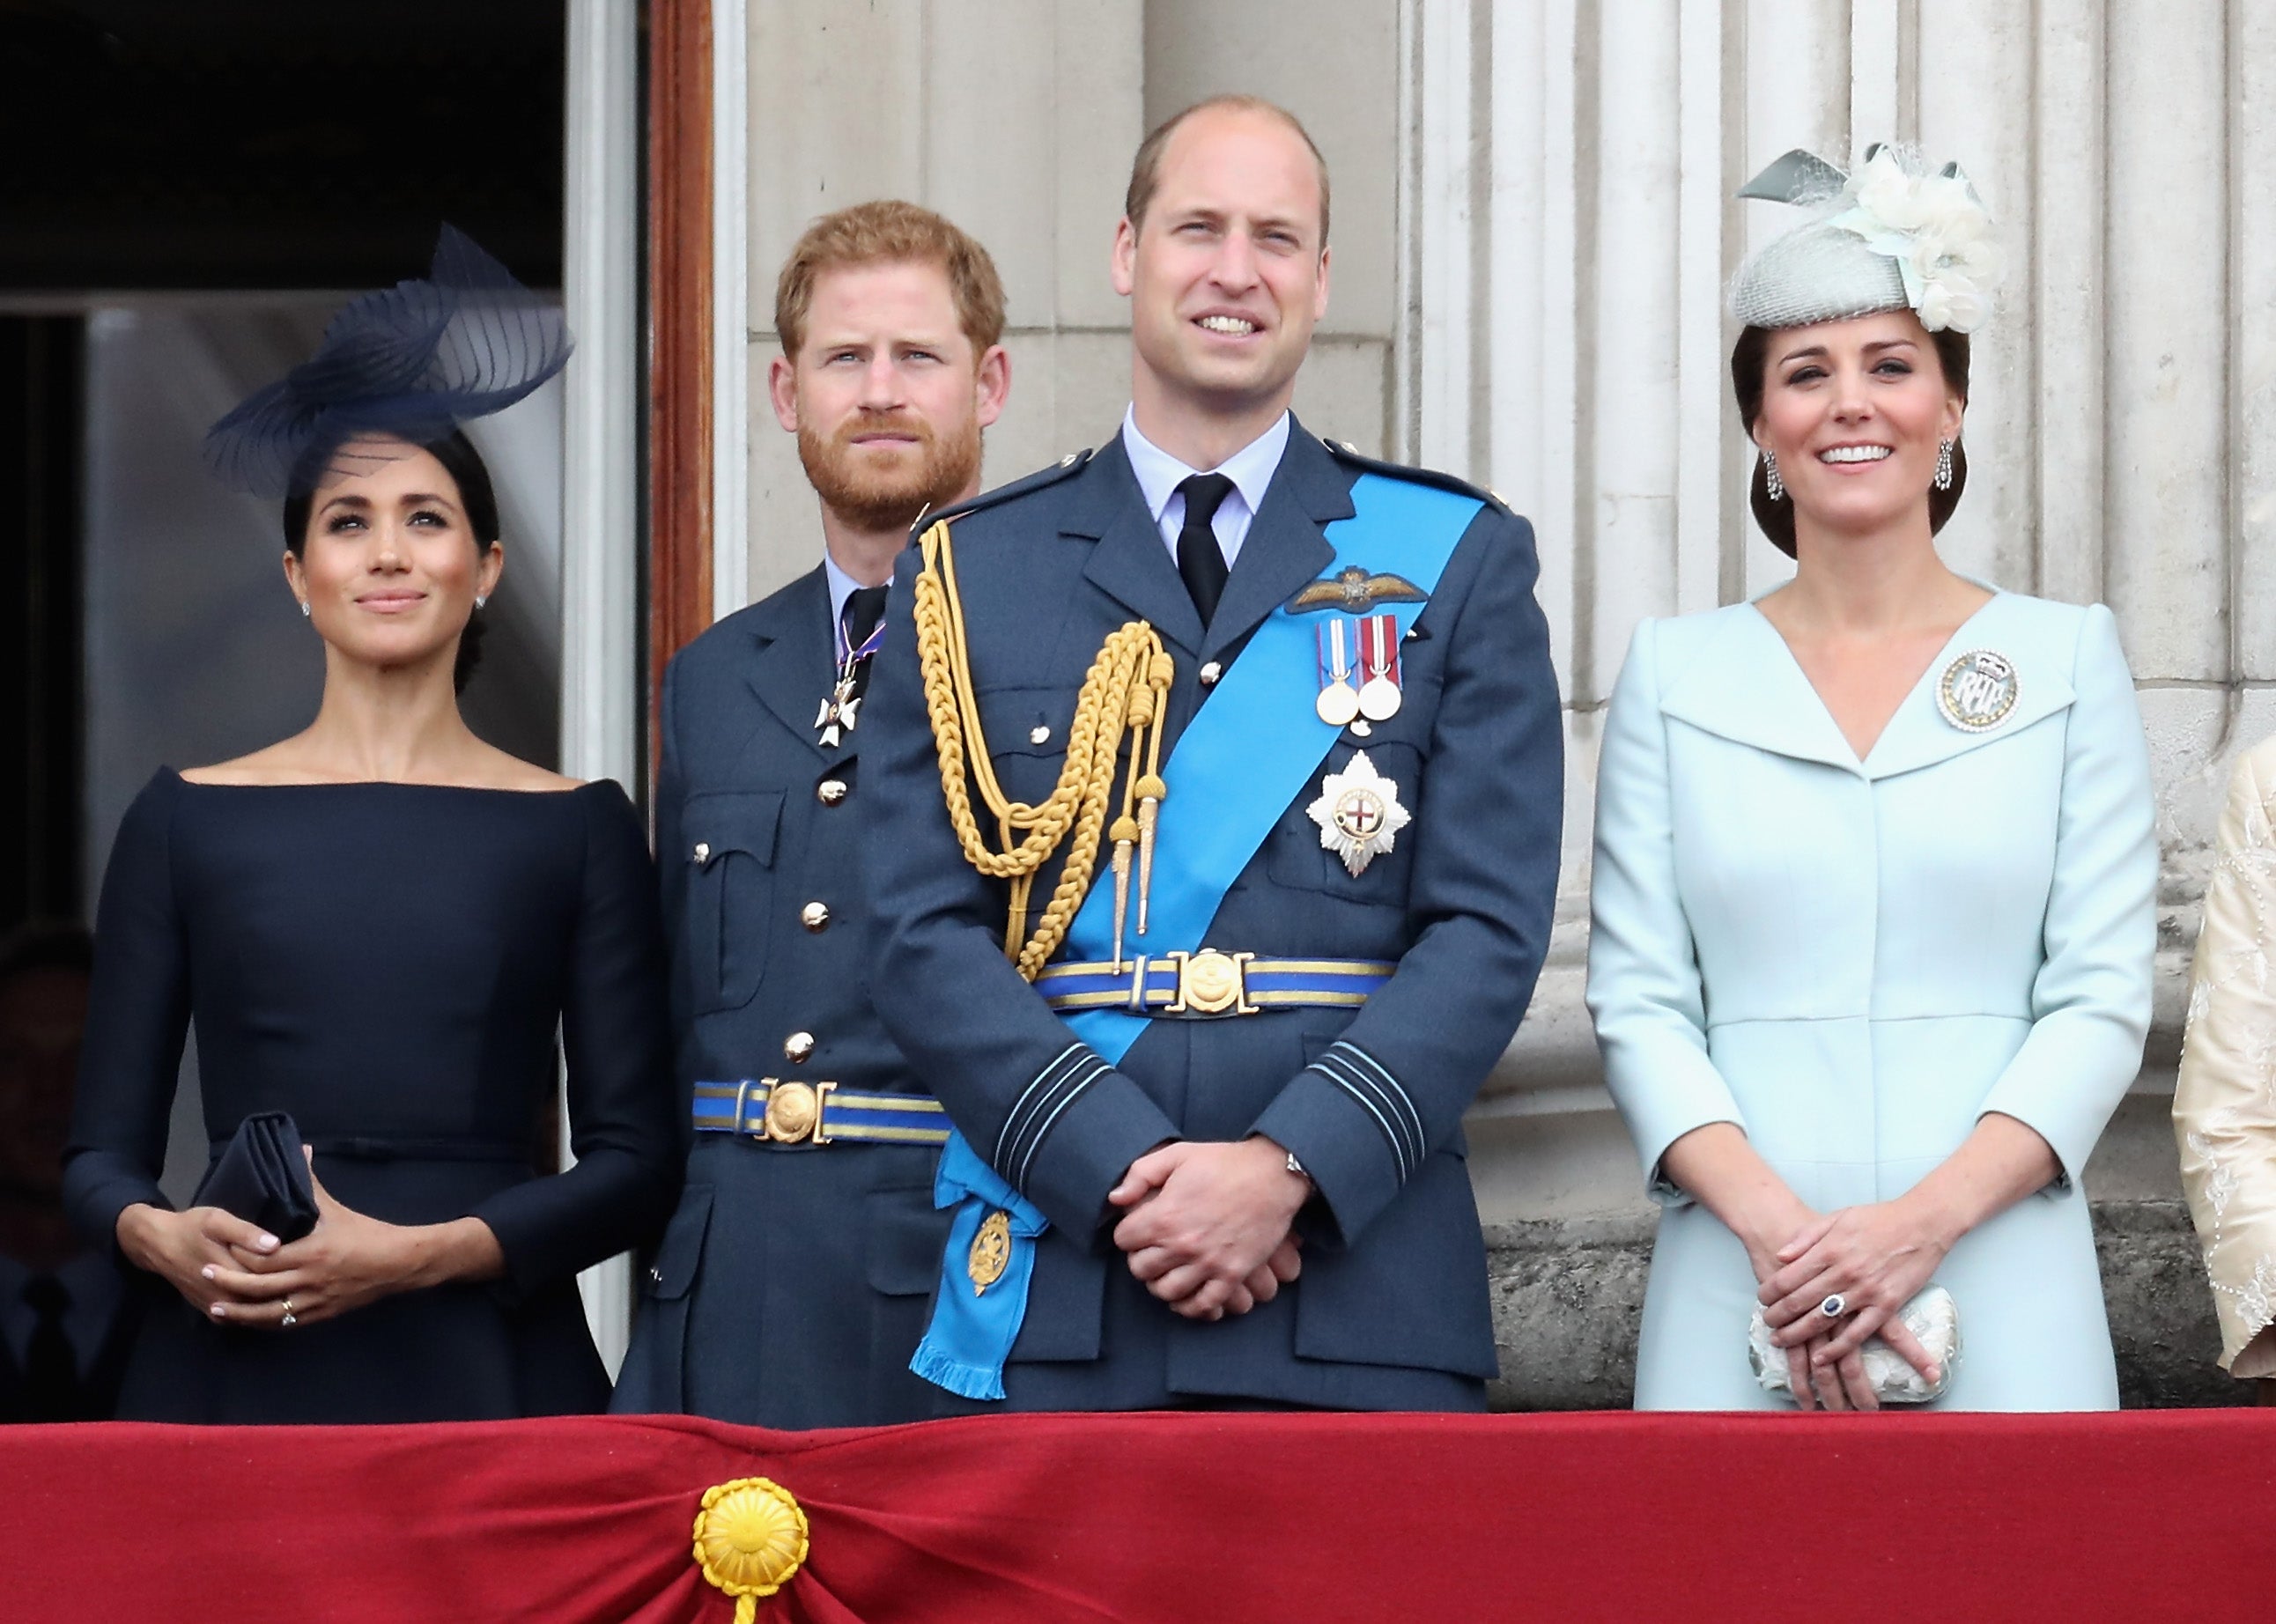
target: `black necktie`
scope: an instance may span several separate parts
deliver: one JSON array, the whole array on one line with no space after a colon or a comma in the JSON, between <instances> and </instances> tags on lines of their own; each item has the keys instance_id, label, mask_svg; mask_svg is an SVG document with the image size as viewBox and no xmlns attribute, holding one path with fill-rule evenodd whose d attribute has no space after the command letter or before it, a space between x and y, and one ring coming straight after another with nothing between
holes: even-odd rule
<instances>
[{"instance_id":1,"label":"black necktie","mask_svg":"<svg viewBox=\"0 0 2276 1624\"><path fill-rule=\"evenodd\" d=\"M1213 515L1233 488L1231 479L1218 473L1190 475L1177 487L1185 498L1184 516L1177 548L1178 568L1205 628L1211 620L1230 572L1212 527Z\"/></svg>"},{"instance_id":2,"label":"black necktie","mask_svg":"<svg viewBox=\"0 0 2276 1624\"><path fill-rule=\"evenodd\" d=\"M882 619L889 588L884 586L857 588L848 596L842 614L846 649L853 662L847 698L856 703L865 696L872 660L860 652Z\"/></svg>"},{"instance_id":3,"label":"black necktie","mask_svg":"<svg viewBox=\"0 0 2276 1624\"><path fill-rule=\"evenodd\" d=\"M858 650L882 619L889 588L884 586L856 588L847 597L843 612L843 620L848 650Z\"/></svg>"},{"instance_id":4,"label":"black necktie","mask_svg":"<svg viewBox=\"0 0 2276 1624\"><path fill-rule=\"evenodd\" d=\"M79 1419L80 1400L77 1360L63 1321L71 1299L66 1286L54 1275L39 1275L25 1283L21 1298L34 1313L34 1328L28 1343L24 1370L23 1415L29 1421L61 1421Z\"/></svg>"}]
</instances>

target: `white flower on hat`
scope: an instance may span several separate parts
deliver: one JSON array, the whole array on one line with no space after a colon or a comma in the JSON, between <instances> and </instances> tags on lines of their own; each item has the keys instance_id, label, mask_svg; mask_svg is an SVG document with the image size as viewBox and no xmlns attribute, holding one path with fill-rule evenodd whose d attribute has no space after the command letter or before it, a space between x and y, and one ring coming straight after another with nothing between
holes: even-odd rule
<instances>
[{"instance_id":1,"label":"white flower on hat","mask_svg":"<svg viewBox=\"0 0 2276 1624\"><path fill-rule=\"evenodd\" d=\"M1970 333L1987 318L2006 264L1988 212L1967 179L1954 168L1937 173L1914 174L1892 148L1879 147L1853 175L1844 191L1847 206L1828 223L1855 233L1871 249L1894 261L1903 279L1908 301L1927 330Z\"/></svg>"}]
</instances>

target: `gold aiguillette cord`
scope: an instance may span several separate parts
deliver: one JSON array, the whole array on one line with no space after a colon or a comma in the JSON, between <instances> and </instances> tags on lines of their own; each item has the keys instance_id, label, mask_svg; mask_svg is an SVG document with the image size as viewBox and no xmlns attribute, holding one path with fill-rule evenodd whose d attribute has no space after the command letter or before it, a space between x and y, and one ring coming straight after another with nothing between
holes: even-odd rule
<instances>
[{"instance_id":1,"label":"gold aiguillette cord","mask_svg":"<svg viewBox=\"0 0 2276 1624\"><path fill-rule=\"evenodd\" d=\"M1115 894L1113 959L1119 969L1134 843L1139 858L1138 930L1145 932L1158 804L1167 793L1159 771L1164 702L1175 669L1157 634L1144 620L1127 622L1105 638L1080 688L1060 777L1046 801L1034 806L1007 799L995 777L975 692L947 520L931 524L920 541L922 565L915 580L914 619L926 706L936 743L945 802L965 857L981 874L1006 880L1010 891L1005 952L1031 983L1058 948L1091 884L1102 831L1112 840ZM1041 919L1028 932L1029 901L1035 877L1072 834L1073 843ZM1130 737L1130 764L1118 817L1106 828L1116 765L1125 734ZM972 783L997 823L1001 850L987 843L971 804Z\"/></svg>"}]
</instances>

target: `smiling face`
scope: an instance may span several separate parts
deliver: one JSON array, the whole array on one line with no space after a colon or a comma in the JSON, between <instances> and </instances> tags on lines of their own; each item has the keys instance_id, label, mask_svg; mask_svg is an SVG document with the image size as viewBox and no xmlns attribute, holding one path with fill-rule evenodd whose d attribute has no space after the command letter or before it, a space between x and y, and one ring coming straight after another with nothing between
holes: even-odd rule
<instances>
[{"instance_id":1,"label":"smiling face","mask_svg":"<svg viewBox=\"0 0 2276 1624\"><path fill-rule=\"evenodd\" d=\"M390 669L452 657L478 596L492 592L503 570L503 548L477 537L457 482L433 453L399 441L375 439L351 443L333 456L333 474L313 495L302 549L284 559L288 582L308 609L314 626L335 652L359 663Z\"/></svg>"},{"instance_id":2,"label":"smiling face","mask_svg":"<svg viewBox=\"0 0 2276 1624\"><path fill-rule=\"evenodd\" d=\"M1859 535L1880 533L1917 516L1923 534L1928 530L1929 496L1941 444L1960 436L1965 403L1943 370L1935 345L1911 310L1900 310L1775 331L1770 338L1762 408L1751 429L1756 445L1774 455L1801 532Z\"/></svg>"},{"instance_id":3,"label":"smiling face","mask_svg":"<svg viewBox=\"0 0 2276 1624\"><path fill-rule=\"evenodd\" d=\"M801 463L824 505L858 529L905 529L922 511L960 499L976 489L982 459L982 431L999 416L1008 385L1008 363L1000 345L979 355L961 327L947 273L937 264L899 262L831 269L816 279L800 353L771 363L770 393L781 426L797 434Z\"/></svg>"},{"instance_id":4,"label":"smiling face","mask_svg":"<svg viewBox=\"0 0 2276 1624\"><path fill-rule=\"evenodd\" d=\"M1140 222L1125 219L1118 229L1112 266L1114 287L1131 300L1134 396L1142 412L1226 416L1276 413L1286 406L1316 323L1326 313L1329 288L1319 166L1301 135L1277 116L1249 110L1210 108L1193 114L1176 127L1160 155L1156 184Z\"/></svg>"}]
</instances>

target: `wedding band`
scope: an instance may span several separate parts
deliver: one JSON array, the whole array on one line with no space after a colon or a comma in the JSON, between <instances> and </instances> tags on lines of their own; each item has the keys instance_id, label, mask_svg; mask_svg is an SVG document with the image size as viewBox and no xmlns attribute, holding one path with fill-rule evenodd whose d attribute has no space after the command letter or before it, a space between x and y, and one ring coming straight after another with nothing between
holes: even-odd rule
<instances>
[{"instance_id":1,"label":"wedding band","mask_svg":"<svg viewBox=\"0 0 2276 1624\"><path fill-rule=\"evenodd\" d=\"M291 1301L289 1296L282 1301L284 1313L280 1324L280 1328L292 1328L297 1325L298 1320Z\"/></svg>"},{"instance_id":2,"label":"wedding band","mask_svg":"<svg viewBox=\"0 0 2276 1624\"><path fill-rule=\"evenodd\" d=\"M1839 1292L1826 1296L1818 1306L1817 1312L1829 1320L1839 1319L1846 1311L1847 1304L1845 1296Z\"/></svg>"}]
</instances>

